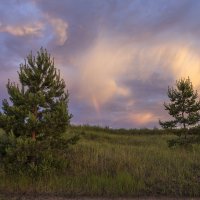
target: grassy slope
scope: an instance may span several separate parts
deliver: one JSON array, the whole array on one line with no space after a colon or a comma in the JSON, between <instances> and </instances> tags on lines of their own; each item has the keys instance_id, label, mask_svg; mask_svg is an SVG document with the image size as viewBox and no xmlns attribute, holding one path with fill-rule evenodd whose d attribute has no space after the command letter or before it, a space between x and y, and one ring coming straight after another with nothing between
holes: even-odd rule
<instances>
[{"instance_id":1,"label":"grassy slope","mask_svg":"<svg viewBox=\"0 0 200 200\"><path fill-rule=\"evenodd\" d=\"M153 135L149 134L132 135L128 133L124 134L116 133L108 133L110 130L81 129L80 127L71 130L81 132L81 139L77 145L70 147L68 156L70 161L69 166L65 173L58 176L52 175L50 178L38 180L35 182L26 177L22 177L17 180L2 176L0 180L0 189L6 191L35 191L43 193L57 193L69 195L104 196L128 196L147 195L183 196L200 196L200 148L196 145L192 150L176 149L168 149L166 141L170 138L175 137L171 135L163 135L158 133Z\"/></svg>"}]
</instances>

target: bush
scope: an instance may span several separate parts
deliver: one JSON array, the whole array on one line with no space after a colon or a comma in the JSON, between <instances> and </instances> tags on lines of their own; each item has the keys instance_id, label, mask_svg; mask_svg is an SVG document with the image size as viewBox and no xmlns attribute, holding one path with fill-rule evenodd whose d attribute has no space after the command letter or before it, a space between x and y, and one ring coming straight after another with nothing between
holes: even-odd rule
<instances>
[{"instance_id":1,"label":"bush","mask_svg":"<svg viewBox=\"0 0 200 200\"><path fill-rule=\"evenodd\" d=\"M14 175L12 174L31 176L29 177L36 178L42 176L46 176L59 171L66 168L69 162L66 158L67 154L67 148L69 144L74 144L78 138L74 137L69 139L59 138L52 140L34 141L30 138L16 137L12 133L8 135L3 133L0 137L0 152L2 163L1 161L4 171L9 175Z\"/></svg>"},{"instance_id":2,"label":"bush","mask_svg":"<svg viewBox=\"0 0 200 200\"><path fill-rule=\"evenodd\" d=\"M186 147L190 147L194 144L199 144L200 142L200 126L196 126L198 127L193 127L189 129L183 129L185 128L179 129L174 129L170 130L172 134L173 132L179 138L173 139L168 140L168 146L171 147L179 146Z\"/></svg>"}]
</instances>

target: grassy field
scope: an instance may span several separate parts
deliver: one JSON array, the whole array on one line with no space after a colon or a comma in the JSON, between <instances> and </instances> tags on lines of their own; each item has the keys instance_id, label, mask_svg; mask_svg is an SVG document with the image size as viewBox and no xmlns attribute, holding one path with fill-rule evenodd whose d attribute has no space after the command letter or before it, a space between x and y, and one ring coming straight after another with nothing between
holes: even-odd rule
<instances>
[{"instance_id":1,"label":"grassy field","mask_svg":"<svg viewBox=\"0 0 200 200\"><path fill-rule=\"evenodd\" d=\"M16 177L10 176L6 176L2 170L0 172L0 191L4 192L19 193L41 193L56 194L70 196L98 196L117 197L121 196L125 197L144 196L166 196L173 197L182 196L195 197L200 196L200 146L194 146L190 149L176 148L170 149L167 145L167 140L176 136L157 130L134 130L130 131L122 130L114 131L107 128L103 129L99 128L79 127L73 127L69 132L79 132L81 136L79 141L76 145L72 146L68 149L68 156L67 160L69 163L65 171L61 173L47 175L47 176L40 179L34 180L29 177L20 176Z\"/></svg>"}]
</instances>

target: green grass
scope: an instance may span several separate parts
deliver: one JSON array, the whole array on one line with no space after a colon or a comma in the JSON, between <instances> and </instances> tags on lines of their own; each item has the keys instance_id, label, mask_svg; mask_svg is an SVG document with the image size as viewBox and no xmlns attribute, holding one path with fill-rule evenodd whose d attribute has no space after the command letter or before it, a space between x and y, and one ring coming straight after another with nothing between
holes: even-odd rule
<instances>
[{"instance_id":1,"label":"green grass","mask_svg":"<svg viewBox=\"0 0 200 200\"><path fill-rule=\"evenodd\" d=\"M195 145L190 149L177 148L171 149L167 146L167 140L174 138L174 135L160 133L158 129L152 135L150 130L147 134L142 133L143 130L134 132L134 130L122 134L118 131L114 131L109 129L99 129L84 127L73 127L70 132L78 132L82 135L78 143L68 149L68 155L69 165L62 174L58 174L33 180L28 177L9 177L5 175L3 171L0 171L0 190L5 192L32 192L58 194L72 196L106 196L110 197L121 196L186 196L195 197L200 196L200 147Z\"/></svg>"}]
</instances>

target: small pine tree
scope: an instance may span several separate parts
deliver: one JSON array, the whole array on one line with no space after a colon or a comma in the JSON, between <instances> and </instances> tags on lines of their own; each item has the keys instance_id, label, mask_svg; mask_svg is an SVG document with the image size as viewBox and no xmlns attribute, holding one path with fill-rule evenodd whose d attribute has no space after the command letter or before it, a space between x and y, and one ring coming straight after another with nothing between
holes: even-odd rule
<instances>
[{"instance_id":1,"label":"small pine tree","mask_svg":"<svg viewBox=\"0 0 200 200\"><path fill-rule=\"evenodd\" d=\"M193 86L189 78L189 77L186 79L181 79L177 81L176 82L176 86L175 90L173 87L168 87L168 96L170 100L170 103L164 103L165 110L167 110L170 115L175 119L173 120L163 122L159 120L160 126L166 129L180 127L186 129L194 126L199 122L200 118L200 112L199 114L200 108L200 102L198 98L198 94L197 91L194 91ZM185 138L186 138L186 134L185 133ZM187 131L184 132L186 133Z\"/></svg>"},{"instance_id":2,"label":"small pine tree","mask_svg":"<svg viewBox=\"0 0 200 200\"><path fill-rule=\"evenodd\" d=\"M70 122L71 114L68 113L68 92L64 91L65 87L65 83L63 79L60 78L60 72L56 70L54 64L54 60L51 58L46 49L41 48L35 57L30 53L25 60L25 63L20 65L20 70L18 73L21 86L15 83L11 83L9 79L7 86L7 90L10 98L11 106L6 99L3 100L2 107L3 112L0 115L0 126L7 132L13 132L16 137L21 136L32 137L33 140L40 137L44 137L51 136L55 137L61 133L65 131Z\"/></svg>"}]
</instances>

